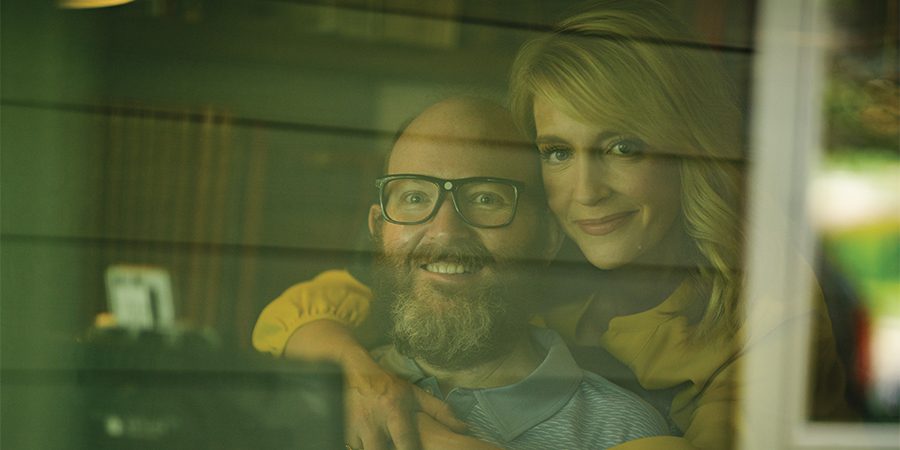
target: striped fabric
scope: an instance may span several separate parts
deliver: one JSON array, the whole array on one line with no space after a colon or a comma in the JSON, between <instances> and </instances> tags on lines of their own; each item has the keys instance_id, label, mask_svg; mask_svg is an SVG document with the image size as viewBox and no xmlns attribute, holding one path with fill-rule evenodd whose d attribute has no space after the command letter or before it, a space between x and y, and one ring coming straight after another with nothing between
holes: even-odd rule
<instances>
[{"instance_id":1,"label":"striped fabric","mask_svg":"<svg viewBox=\"0 0 900 450\"><path fill-rule=\"evenodd\" d=\"M560 337L552 330L533 328L532 336L537 348L546 352L540 366L526 378L512 385L486 389L455 388L445 396L441 393L436 379L426 375L414 361L401 355L392 347L381 348L373 352L380 364L447 402L459 418L469 423L469 434L507 449L604 449L632 439L669 434L666 422L654 408L632 393L595 374L583 370L577 365Z\"/></svg>"},{"instance_id":2,"label":"striped fabric","mask_svg":"<svg viewBox=\"0 0 900 450\"><path fill-rule=\"evenodd\" d=\"M637 397L597 375L588 372L575 393L563 407L554 415L508 441L503 438L500 428L488 413L477 404L464 420L469 424L471 434L501 447L509 449L605 449L627 441L645 437L667 434L667 426L660 415Z\"/></svg>"}]
</instances>

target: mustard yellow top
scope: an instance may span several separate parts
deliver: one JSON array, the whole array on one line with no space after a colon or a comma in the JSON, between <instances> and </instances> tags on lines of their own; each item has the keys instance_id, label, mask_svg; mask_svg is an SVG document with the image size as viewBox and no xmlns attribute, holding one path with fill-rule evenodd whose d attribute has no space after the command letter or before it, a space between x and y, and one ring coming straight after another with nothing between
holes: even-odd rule
<instances>
[{"instance_id":1,"label":"mustard yellow top","mask_svg":"<svg viewBox=\"0 0 900 450\"><path fill-rule=\"evenodd\" d=\"M820 356L812 373L817 374L815 416L826 416L843 408L844 377L836 353L828 316L819 290L808 314L788 318L780 311L749 310L747 315L764 318L770 322L772 332L752 337L742 330L742 340L733 336L715 337L698 341L688 339L692 327L682 313L692 300L690 287L685 283L660 305L644 312L613 318L598 344L631 370L643 388L650 390L677 388L669 409L670 420L683 432L683 437L652 437L621 444L615 450L692 449L721 450L731 448L736 428L742 421L736 394L739 385L740 365L746 352L762 346L783 344L787 332L806 329L789 324L802 320L811 320L815 326L814 348L818 348ZM281 355L289 337L301 325L317 319L332 319L353 327L359 326L368 314L371 291L345 271L332 270L322 273L312 280L293 286L267 306L261 314L253 332L253 344L260 351ZM569 342L574 342L575 333L593 299L559 308L545 314L542 319L547 326L557 331Z\"/></svg>"}]
</instances>

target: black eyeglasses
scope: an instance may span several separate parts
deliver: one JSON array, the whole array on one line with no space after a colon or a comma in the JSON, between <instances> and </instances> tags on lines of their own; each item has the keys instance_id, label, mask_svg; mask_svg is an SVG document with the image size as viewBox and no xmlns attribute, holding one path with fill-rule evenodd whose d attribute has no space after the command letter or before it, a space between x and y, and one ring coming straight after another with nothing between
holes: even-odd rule
<instances>
[{"instance_id":1,"label":"black eyeglasses","mask_svg":"<svg viewBox=\"0 0 900 450\"><path fill-rule=\"evenodd\" d=\"M497 228L509 225L515 217L519 193L525 187L522 183L512 180L500 178L477 177L448 180L423 175L409 174L397 174L377 178L375 184L379 191L379 200L383 216L388 222L404 225L413 225L425 223L433 219L443 202L446 193L450 191L454 208L464 222L474 227L487 228Z\"/></svg>"}]
</instances>

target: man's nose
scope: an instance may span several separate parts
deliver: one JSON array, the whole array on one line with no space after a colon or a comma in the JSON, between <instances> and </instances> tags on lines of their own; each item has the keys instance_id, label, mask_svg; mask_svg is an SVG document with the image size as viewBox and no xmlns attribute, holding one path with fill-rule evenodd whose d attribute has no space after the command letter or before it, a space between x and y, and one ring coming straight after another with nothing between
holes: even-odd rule
<instances>
[{"instance_id":1,"label":"man's nose","mask_svg":"<svg viewBox=\"0 0 900 450\"><path fill-rule=\"evenodd\" d=\"M471 228L460 216L455 209L453 203L453 199L448 195L440 206L434 217L428 224L428 229L427 233L433 238L465 235L471 232Z\"/></svg>"}]
</instances>

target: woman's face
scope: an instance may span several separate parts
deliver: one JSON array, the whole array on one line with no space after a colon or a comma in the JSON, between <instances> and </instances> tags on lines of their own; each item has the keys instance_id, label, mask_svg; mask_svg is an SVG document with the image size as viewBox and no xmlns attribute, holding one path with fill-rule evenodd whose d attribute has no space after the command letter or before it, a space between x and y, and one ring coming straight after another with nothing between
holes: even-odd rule
<instances>
[{"instance_id":1,"label":"woman's face","mask_svg":"<svg viewBox=\"0 0 900 450\"><path fill-rule=\"evenodd\" d=\"M669 256L680 247L684 236L678 217L680 212L680 180L678 158L662 156L638 138L600 124L584 124L557 109L546 99L537 97L534 104L537 146L541 154L543 177L550 207L564 229L594 266L604 269L612 269L636 262L651 264L667 264Z\"/></svg>"}]
</instances>

